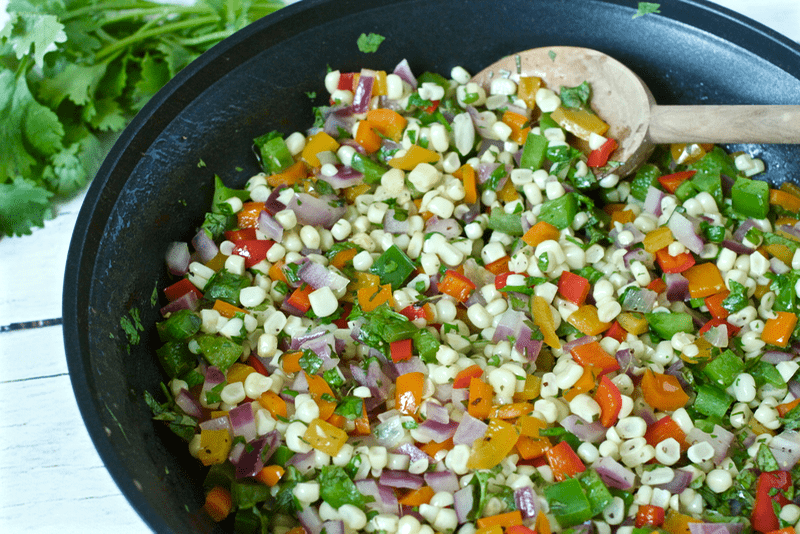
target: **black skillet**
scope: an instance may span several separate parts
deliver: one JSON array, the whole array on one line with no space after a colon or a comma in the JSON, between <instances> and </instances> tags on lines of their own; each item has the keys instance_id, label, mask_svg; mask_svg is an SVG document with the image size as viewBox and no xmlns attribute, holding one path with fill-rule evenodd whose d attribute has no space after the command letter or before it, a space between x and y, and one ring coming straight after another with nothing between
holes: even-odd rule
<instances>
[{"instance_id":1,"label":"black skillet","mask_svg":"<svg viewBox=\"0 0 800 534\"><path fill-rule=\"evenodd\" d=\"M64 335L70 375L82 415L99 454L119 487L148 525L157 532L207 532L215 529L198 509L203 501L198 482L203 476L182 442L153 420L142 396L145 390L158 394L162 375L152 352L158 343L153 326L160 305L151 303L152 294L167 284L163 256L170 240L189 240L210 204L214 174L238 188L259 169L251 148L253 138L275 128L287 133L307 128L313 120L312 106L324 104L323 78L328 68L352 71L365 67L389 71L405 57L417 74L427 70L446 74L457 64L473 72L509 53L549 45L572 45L600 49L628 65L642 77L660 104L800 104L800 46L775 32L707 1L662 1L659 13L634 18L637 2L630 0L305 0L269 16L234 35L191 64L154 97L120 137L91 186L80 213L69 250L63 297ZM774 183L800 176L800 149L796 146L729 146L763 159L767 166L766 179ZM144 330L140 344L129 346L119 320L133 309L140 311ZM371 32L387 37L376 53L360 53L356 44L359 34Z\"/></svg>"}]
</instances>

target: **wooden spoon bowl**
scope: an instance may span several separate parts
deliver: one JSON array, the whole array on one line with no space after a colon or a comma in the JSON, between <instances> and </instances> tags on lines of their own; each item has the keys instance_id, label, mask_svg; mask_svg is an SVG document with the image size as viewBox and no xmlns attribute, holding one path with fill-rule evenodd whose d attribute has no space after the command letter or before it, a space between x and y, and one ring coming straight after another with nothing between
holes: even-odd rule
<instances>
[{"instance_id":1,"label":"wooden spoon bowl","mask_svg":"<svg viewBox=\"0 0 800 534\"><path fill-rule=\"evenodd\" d=\"M617 140L618 148L609 158L622 164L613 171L622 176L629 174L646 161L658 143L800 143L800 105L659 106L645 83L625 65L608 55L595 50L578 47L556 46L532 49L502 58L473 76L471 80L488 90L492 79L499 76L508 78L518 82L521 76L536 76L541 78L547 88L558 92L561 86L574 87L586 81L590 84L592 92L590 103L592 108L610 127L605 136Z\"/></svg>"}]
</instances>

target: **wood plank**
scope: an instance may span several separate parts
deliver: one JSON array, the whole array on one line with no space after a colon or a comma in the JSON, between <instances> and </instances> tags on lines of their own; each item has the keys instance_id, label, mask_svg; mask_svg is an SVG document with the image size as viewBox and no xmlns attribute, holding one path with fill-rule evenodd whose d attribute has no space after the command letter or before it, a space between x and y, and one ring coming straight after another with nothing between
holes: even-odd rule
<instances>
[{"instance_id":1,"label":"wood plank","mask_svg":"<svg viewBox=\"0 0 800 534\"><path fill-rule=\"evenodd\" d=\"M53 327L19 330L0 333L0 376L3 383L11 382L47 376L67 375L68 371L62 335L63 331L62 326L51 326Z\"/></svg>"}]
</instances>

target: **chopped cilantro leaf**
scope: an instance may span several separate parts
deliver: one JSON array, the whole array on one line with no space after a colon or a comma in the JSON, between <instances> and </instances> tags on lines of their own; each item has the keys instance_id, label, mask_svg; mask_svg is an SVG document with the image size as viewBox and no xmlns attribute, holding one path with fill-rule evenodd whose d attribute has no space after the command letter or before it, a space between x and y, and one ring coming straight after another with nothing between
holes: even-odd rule
<instances>
[{"instance_id":1,"label":"chopped cilantro leaf","mask_svg":"<svg viewBox=\"0 0 800 534\"><path fill-rule=\"evenodd\" d=\"M385 39L385 37L381 35L373 33L366 34L362 33L357 40L357 44L360 51L364 53L372 53L376 52L381 44Z\"/></svg>"}]
</instances>

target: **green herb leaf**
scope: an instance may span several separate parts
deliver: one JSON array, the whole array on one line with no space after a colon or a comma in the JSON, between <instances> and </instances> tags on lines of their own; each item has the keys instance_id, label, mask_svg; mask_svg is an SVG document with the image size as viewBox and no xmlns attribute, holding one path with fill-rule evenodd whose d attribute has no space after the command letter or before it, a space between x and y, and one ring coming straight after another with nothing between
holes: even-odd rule
<instances>
[{"instance_id":1,"label":"green herb leaf","mask_svg":"<svg viewBox=\"0 0 800 534\"><path fill-rule=\"evenodd\" d=\"M634 19L648 14L655 13L659 13L660 4L656 3L644 2L639 2L637 12L631 17Z\"/></svg>"},{"instance_id":2,"label":"green herb leaf","mask_svg":"<svg viewBox=\"0 0 800 534\"><path fill-rule=\"evenodd\" d=\"M364 53L372 53L376 52L381 44L385 39L385 37L381 35L373 33L366 34L362 33L357 40L357 44L360 51Z\"/></svg>"}]
</instances>

